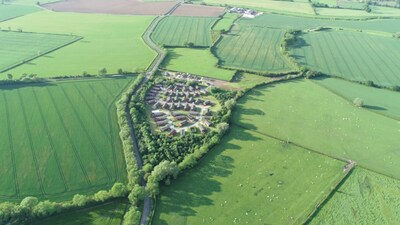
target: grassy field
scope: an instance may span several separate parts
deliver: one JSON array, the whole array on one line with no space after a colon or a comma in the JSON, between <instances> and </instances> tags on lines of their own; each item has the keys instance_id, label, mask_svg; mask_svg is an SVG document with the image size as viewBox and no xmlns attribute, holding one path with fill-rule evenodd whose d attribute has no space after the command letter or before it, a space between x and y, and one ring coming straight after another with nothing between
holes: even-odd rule
<instances>
[{"instance_id":1,"label":"grassy field","mask_svg":"<svg viewBox=\"0 0 400 225\"><path fill-rule=\"evenodd\" d=\"M393 179L362 169L356 169L349 179L345 182L311 222L310 225L346 224L362 225L365 224L397 224L400 219L400 213L399 209L400 201L398 194L400 191L400 181Z\"/></svg>"},{"instance_id":2,"label":"grassy field","mask_svg":"<svg viewBox=\"0 0 400 225\"><path fill-rule=\"evenodd\" d=\"M238 14L232 13L226 13L221 20L220 20L214 25L213 30L218 31L224 30L227 31L230 29L234 21L238 18Z\"/></svg>"},{"instance_id":3,"label":"grassy field","mask_svg":"<svg viewBox=\"0 0 400 225\"><path fill-rule=\"evenodd\" d=\"M189 43L192 43L196 46L207 47L212 45L211 31L212 25L216 22L218 18L208 17L189 17L169 16L160 21L156 28L151 37L154 41L160 45L173 46L184 46Z\"/></svg>"},{"instance_id":4,"label":"grassy field","mask_svg":"<svg viewBox=\"0 0 400 225\"><path fill-rule=\"evenodd\" d=\"M75 41L79 39L79 37L75 36L34 33L16 32L0 31L0 72L4 72L14 66L16 66L36 57L38 57L48 52L61 47Z\"/></svg>"},{"instance_id":5,"label":"grassy field","mask_svg":"<svg viewBox=\"0 0 400 225\"><path fill-rule=\"evenodd\" d=\"M35 223L32 225L84 225L120 225L126 208L128 205L126 201L118 200L113 202L98 206L90 208L50 217L47 219L42 220Z\"/></svg>"},{"instance_id":6,"label":"grassy field","mask_svg":"<svg viewBox=\"0 0 400 225\"><path fill-rule=\"evenodd\" d=\"M400 9L384 7L374 6L372 6L371 9L372 11L369 13L364 10L339 9L335 8L317 8L316 10L317 14L322 16L337 17L393 17L395 18L400 17ZM363 8L362 4L361 6L358 6Z\"/></svg>"},{"instance_id":7,"label":"grassy field","mask_svg":"<svg viewBox=\"0 0 400 225\"><path fill-rule=\"evenodd\" d=\"M163 66L170 70L177 71L186 72L207 77L216 78L216 79L225 80L229 81L234 75L235 71L221 69L216 67L217 63L217 59L213 56L209 49L200 49L178 48L173 49L168 49L168 53L167 57L163 63Z\"/></svg>"},{"instance_id":8,"label":"grassy field","mask_svg":"<svg viewBox=\"0 0 400 225\"><path fill-rule=\"evenodd\" d=\"M42 77L50 77L68 75L81 75L85 71L91 74L97 74L100 69L105 67L109 73L116 73L119 68L131 72L137 69L146 69L156 55L142 40L141 36L154 17L146 16L129 16L73 13L58 13L47 11L43 11L2 23L1 27L10 27L14 29L22 28L24 31L33 32L64 34L74 34L85 38L78 42L47 55L34 60L28 64L20 66L8 72L14 74L15 77L25 73L35 73Z\"/></svg>"},{"instance_id":9,"label":"grassy field","mask_svg":"<svg viewBox=\"0 0 400 225\"><path fill-rule=\"evenodd\" d=\"M400 93L383 89L373 88L340 79L330 78L317 80L315 81L325 87L343 97L347 99L351 102L356 98L360 98L364 100L364 108L396 119L400 121L400 105L398 104L400 101Z\"/></svg>"},{"instance_id":10,"label":"grassy field","mask_svg":"<svg viewBox=\"0 0 400 225\"><path fill-rule=\"evenodd\" d=\"M239 23L244 26L270 27L284 29L306 29L313 28L321 26L338 27L357 29L364 30L373 30L394 33L399 31L398 25L399 21L398 19L389 19L361 20L337 20L321 19L301 17L281 15L277 14L265 14L252 19L241 19Z\"/></svg>"},{"instance_id":11,"label":"grassy field","mask_svg":"<svg viewBox=\"0 0 400 225\"><path fill-rule=\"evenodd\" d=\"M259 72L284 72L293 70L290 65L290 64L283 54L281 54L280 47L280 42L284 35L285 31L280 29L259 28L255 27L235 26L229 34L223 36L216 46L215 48L215 52L218 58L220 58L220 64L225 67L240 69Z\"/></svg>"},{"instance_id":12,"label":"grassy field","mask_svg":"<svg viewBox=\"0 0 400 225\"><path fill-rule=\"evenodd\" d=\"M119 137L115 106L115 101L132 79L107 79L87 81L61 82L29 86L1 86L0 102L0 116L5 119L0 129L0 143L2 143L0 172L3 182L0 183L0 198L6 200L16 200L28 196L37 196L41 198L63 200L70 197L76 193L86 193L109 187L116 181L125 181L124 161Z\"/></svg>"},{"instance_id":13,"label":"grassy field","mask_svg":"<svg viewBox=\"0 0 400 225\"><path fill-rule=\"evenodd\" d=\"M339 1L333 0L314 0L311 2L315 3L319 3L326 4L330 7L336 7L338 6L342 8L353 9L359 9L363 10L365 6L365 3L357 1L353 1L343 0Z\"/></svg>"},{"instance_id":14,"label":"grassy field","mask_svg":"<svg viewBox=\"0 0 400 225\"><path fill-rule=\"evenodd\" d=\"M0 22L6 20L21 16L31 13L36 12L41 10L40 8L35 6L21 5L4 4L0 4ZM2 25L1 28L2 26L4 30L4 28Z\"/></svg>"},{"instance_id":15,"label":"grassy field","mask_svg":"<svg viewBox=\"0 0 400 225\"><path fill-rule=\"evenodd\" d=\"M315 32L307 33L301 36L304 41L298 45L293 47L291 51L292 56L299 61L300 64L318 71L331 75L342 77L349 80L362 81L371 81L381 86L389 86L400 85L400 76L398 72L400 69L400 65L395 60L400 57L400 41L394 38L349 31L324 31L322 32Z\"/></svg>"},{"instance_id":16,"label":"grassy field","mask_svg":"<svg viewBox=\"0 0 400 225\"><path fill-rule=\"evenodd\" d=\"M240 100L233 118L240 126L273 136L283 140L298 144L325 154L342 158L355 160L359 165L381 173L399 178L400 164L398 144L398 138L400 130L400 122L355 106L351 103L311 81L300 81L283 83L270 88L258 88L252 91L245 97Z\"/></svg>"},{"instance_id":17,"label":"grassy field","mask_svg":"<svg viewBox=\"0 0 400 225\"><path fill-rule=\"evenodd\" d=\"M158 225L172 224L177 225L196 224L300 224L331 189L334 183L342 178L342 168L344 163L322 156L288 144L284 144L260 134L234 126L230 132L217 147L210 151L199 163L195 168L184 173L169 186L162 186L161 194L157 201L156 209L152 225Z\"/></svg>"}]
</instances>

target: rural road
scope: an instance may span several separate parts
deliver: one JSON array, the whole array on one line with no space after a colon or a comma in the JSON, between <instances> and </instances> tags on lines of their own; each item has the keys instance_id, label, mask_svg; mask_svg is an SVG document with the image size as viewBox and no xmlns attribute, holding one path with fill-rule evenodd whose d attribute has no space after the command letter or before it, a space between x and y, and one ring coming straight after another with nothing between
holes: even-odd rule
<instances>
[{"instance_id":1,"label":"rural road","mask_svg":"<svg viewBox=\"0 0 400 225\"><path fill-rule=\"evenodd\" d=\"M180 1L174 8L165 15L157 17L153 21L144 33L142 37L146 44L157 53L157 57L156 57L148 68L146 74L144 78L138 87L129 95L128 99L128 103L125 108L125 110L128 116L127 117L128 123L130 127L130 132L134 147L134 154L137 164L138 170L142 169L143 165L142 159L139 151L138 144L135 134L133 123L131 117L129 105L133 97L150 78L157 70L164 59L166 55L162 48L161 48L151 39L151 35L160 21L166 16L172 13L181 3ZM147 225L149 217L151 210L151 198L147 196L144 200L144 203L140 221L140 225ZM140 185L144 187L146 186L146 182L142 174L140 181Z\"/></svg>"}]
</instances>

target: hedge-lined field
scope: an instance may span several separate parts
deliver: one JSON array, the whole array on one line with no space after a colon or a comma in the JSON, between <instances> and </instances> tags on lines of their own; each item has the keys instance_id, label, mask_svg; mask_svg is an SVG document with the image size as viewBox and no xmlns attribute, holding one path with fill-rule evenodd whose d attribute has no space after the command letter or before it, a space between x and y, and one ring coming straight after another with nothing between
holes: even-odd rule
<instances>
[{"instance_id":1,"label":"hedge-lined field","mask_svg":"<svg viewBox=\"0 0 400 225\"><path fill-rule=\"evenodd\" d=\"M255 27L236 26L229 34L223 36L219 43L215 47L215 52L220 61L220 65L231 68L242 69L259 72L283 72L292 70L290 63L281 52L280 48L280 44L285 32L284 30L278 29L261 28Z\"/></svg>"},{"instance_id":2,"label":"hedge-lined field","mask_svg":"<svg viewBox=\"0 0 400 225\"><path fill-rule=\"evenodd\" d=\"M23 63L33 58L38 57L48 52L77 40L80 37L68 35L59 35L36 33L14 32L0 31L0 72L4 71L12 67Z\"/></svg>"},{"instance_id":3,"label":"hedge-lined field","mask_svg":"<svg viewBox=\"0 0 400 225\"><path fill-rule=\"evenodd\" d=\"M236 122L241 126L291 142L296 143L322 153L342 158L355 160L361 166L384 174L400 178L400 159L398 155L400 125L398 121L369 111L365 109L356 107L350 102L311 81L299 81L282 83L269 88L256 88L238 102L237 110L233 117Z\"/></svg>"},{"instance_id":4,"label":"hedge-lined field","mask_svg":"<svg viewBox=\"0 0 400 225\"><path fill-rule=\"evenodd\" d=\"M192 43L196 46L207 47L212 45L211 31L212 25L216 22L218 18L208 17L191 17L169 16L160 21L155 30L151 36L154 41L160 45L173 46L184 46L188 44L188 43Z\"/></svg>"},{"instance_id":5,"label":"hedge-lined field","mask_svg":"<svg viewBox=\"0 0 400 225\"><path fill-rule=\"evenodd\" d=\"M345 164L339 161L292 146L248 130L233 126L230 131L215 148L210 151L199 163L196 167L182 174L168 186L162 186L160 196L157 201L156 209L152 225L169 224L301 224L314 208L329 193L331 189L343 176L342 168Z\"/></svg>"},{"instance_id":6,"label":"hedge-lined field","mask_svg":"<svg viewBox=\"0 0 400 225\"><path fill-rule=\"evenodd\" d=\"M67 34L71 34L83 37L83 39L73 44L51 53L44 57L40 57L26 64L20 66L7 72L12 74L17 77L25 73L29 74L34 73L41 77L67 76L74 75L82 75L85 70L87 73L97 75L99 70L103 68L107 69L108 73L115 74L120 68L126 71L132 72L138 69L146 69L157 54L145 44L141 37L154 17L150 16L132 16L76 13L63 13L47 11L43 11L1 23L1 27L10 27L14 30L21 28L23 31L44 33ZM5 77L4 72L0 77Z\"/></svg>"},{"instance_id":7,"label":"hedge-lined field","mask_svg":"<svg viewBox=\"0 0 400 225\"><path fill-rule=\"evenodd\" d=\"M378 85L390 87L396 85L400 85L400 65L397 61L400 56L400 41L394 38L349 31L325 31L321 32L312 32L299 36L305 41L297 46L292 46L291 54L300 64L329 75L339 76L349 80L362 81L362 82L371 81Z\"/></svg>"},{"instance_id":8,"label":"hedge-lined field","mask_svg":"<svg viewBox=\"0 0 400 225\"><path fill-rule=\"evenodd\" d=\"M65 82L27 86L2 86L0 97L0 115L3 119L3 124L0 128L1 157L0 172L3 182L0 183L0 197L5 200L17 200L29 195L52 199L65 199L76 193L86 193L110 187L114 182L126 180L121 143L118 134L119 130L116 116L115 101L131 79L108 79L87 81Z\"/></svg>"},{"instance_id":9,"label":"hedge-lined field","mask_svg":"<svg viewBox=\"0 0 400 225\"><path fill-rule=\"evenodd\" d=\"M20 5L4 4L0 4L0 22L6 20L21 16L31 13L36 12L41 10L39 7L26 5ZM4 26L3 29L5 28Z\"/></svg>"},{"instance_id":10,"label":"hedge-lined field","mask_svg":"<svg viewBox=\"0 0 400 225\"><path fill-rule=\"evenodd\" d=\"M347 99L351 102L353 102L355 98L360 98L364 100L364 108L378 113L392 117L396 119L400 120L400 104L398 104L400 101L400 93L398 92L382 89L374 88L363 85L358 84L340 79L333 78L324 79L316 80L317 83L342 96Z\"/></svg>"},{"instance_id":11,"label":"hedge-lined field","mask_svg":"<svg viewBox=\"0 0 400 225\"><path fill-rule=\"evenodd\" d=\"M229 30L233 23L238 17L238 14L234 13L226 13L215 25L213 28L214 31L218 31L225 30L225 31Z\"/></svg>"},{"instance_id":12,"label":"hedge-lined field","mask_svg":"<svg viewBox=\"0 0 400 225\"><path fill-rule=\"evenodd\" d=\"M398 194L400 190L400 181L395 179L380 175L364 169L357 168L349 178L338 190L328 202L327 202L313 219L310 224L312 225L327 224L348 224L361 225L374 223L376 222L380 224L397 224L400 219L400 213L399 209L400 201Z\"/></svg>"}]
</instances>

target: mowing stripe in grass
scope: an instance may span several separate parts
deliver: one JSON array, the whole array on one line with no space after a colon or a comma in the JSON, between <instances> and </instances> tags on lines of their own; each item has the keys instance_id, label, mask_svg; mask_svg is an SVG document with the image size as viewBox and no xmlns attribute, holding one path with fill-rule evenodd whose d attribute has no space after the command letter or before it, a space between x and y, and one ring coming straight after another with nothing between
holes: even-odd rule
<instances>
[{"instance_id":1,"label":"mowing stripe in grass","mask_svg":"<svg viewBox=\"0 0 400 225\"><path fill-rule=\"evenodd\" d=\"M263 59L267 59L269 58L268 56L273 53L271 53L271 49L273 48L273 45L268 45L267 50L266 52L265 50L265 54L263 58L262 56ZM278 35L274 34L273 35L271 38L271 40L275 43L276 43L278 39L279 41L279 33ZM265 62L267 62L267 60L262 60L261 70L263 67L264 69ZM268 30L266 30L264 38L266 38L267 33L268 35ZM263 45L262 41L261 43L261 47Z\"/></svg>"},{"instance_id":2,"label":"mowing stripe in grass","mask_svg":"<svg viewBox=\"0 0 400 225\"><path fill-rule=\"evenodd\" d=\"M21 96L20 91L18 88L17 92L19 100L20 105L22 110L22 113L25 124L27 128L26 131L28 138L29 144L33 159L36 172L39 182L40 189L43 195L47 194L46 193L44 189L43 183L43 179L40 173L40 171L37 158L33 144L31 132L30 134L30 127L29 123L27 119L26 110L24 105L22 101L22 97Z\"/></svg>"},{"instance_id":3,"label":"mowing stripe in grass","mask_svg":"<svg viewBox=\"0 0 400 225\"><path fill-rule=\"evenodd\" d=\"M10 151L12 164L13 175L14 179L15 191L16 193L14 194L18 197L20 197L20 192L18 183L17 172L15 156L11 130L11 126L9 118L10 118L10 114L8 105L8 101L5 95L5 93L3 90L2 94L4 101L5 105L6 119L6 125L8 129L8 135Z\"/></svg>"},{"instance_id":4,"label":"mowing stripe in grass","mask_svg":"<svg viewBox=\"0 0 400 225\"><path fill-rule=\"evenodd\" d=\"M57 114L59 120L60 120L64 130L72 147L75 157L78 162L83 173L88 186L91 186L92 184L89 178L86 170L83 163L82 162L77 149L71 137L71 135L65 123L61 114L58 106L55 101L53 96L49 89L47 89L48 95L49 96L53 104Z\"/></svg>"},{"instance_id":5,"label":"mowing stripe in grass","mask_svg":"<svg viewBox=\"0 0 400 225\"><path fill-rule=\"evenodd\" d=\"M324 61L327 69L328 73L332 74L332 70L329 63L327 63L328 61L326 58L325 54L318 54L318 52L316 52L315 55L321 55L321 58L323 58L322 62L323 61ZM314 37L310 36L310 39L311 43L315 43L316 48L313 48L313 50L317 51L321 49L322 49L319 42L317 41L313 41L314 39Z\"/></svg>"}]
</instances>

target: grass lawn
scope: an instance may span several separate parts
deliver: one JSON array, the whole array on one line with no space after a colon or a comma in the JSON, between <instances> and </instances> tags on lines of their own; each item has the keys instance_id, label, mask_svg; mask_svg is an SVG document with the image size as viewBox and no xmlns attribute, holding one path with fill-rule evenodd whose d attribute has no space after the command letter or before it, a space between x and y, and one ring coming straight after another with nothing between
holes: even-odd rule
<instances>
[{"instance_id":1,"label":"grass lawn","mask_svg":"<svg viewBox=\"0 0 400 225\"><path fill-rule=\"evenodd\" d=\"M244 69L249 71L262 72L287 72L293 70L290 63L281 52L280 47L281 39L283 38L285 31L281 29L276 29L252 27L247 27L238 25L240 26L235 26L229 34L223 36L222 38L215 47L215 53L220 60L220 65L225 67L237 69Z\"/></svg>"},{"instance_id":2,"label":"grass lawn","mask_svg":"<svg viewBox=\"0 0 400 225\"><path fill-rule=\"evenodd\" d=\"M235 71L221 69L216 67L217 63L217 59L213 56L209 49L200 49L178 48L168 49L168 53L167 57L163 63L163 66L170 70L191 73L197 75L223 80L229 81L234 75Z\"/></svg>"},{"instance_id":3,"label":"grass lawn","mask_svg":"<svg viewBox=\"0 0 400 225\"><path fill-rule=\"evenodd\" d=\"M34 223L34 225L77 225L81 224L90 225L120 225L126 208L128 207L128 203L122 200L116 200L116 201L102 205L90 208L63 214L47 218Z\"/></svg>"},{"instance_id":4,"label":"grass lawn","mask_svg":"<svg viewBox=\"0 0 400 225\"><path fill-rule=\"evenodd\" d=\"M0 116L5 119L0 129L0 141L2 145L0 156L3 160L0 166L0 175L3 181L0 185L0 200L18 200L26 196L36 196L42 199L65 200L77 193L89 193L112 186L115 181L125 181L124 160L119 135L115 105L115 101L132 79L128 78L122 79L107 79L67 82L59 82L37 85L13 86L2 86L0 94Z\"/></svg>"},{"instance_id":5,"label":"grass lawn","mask_svg":"<svg viewBox=\"0 0 400 225\"><path fill-rule=\"evenodd\" d=\"M400 191L400 181L377 174L370 171L359 168L358 167L346 182L345 182L322 209L313 219L309 225L347 224L351 224L358 225L378 223L381 224L397 224L400 219L400 213L399 209L400 201L398 194Z\"/></svg>"},{"instance_id":6,"label":"grass lawn","mask_svg":"<svg viewBox=\"0 0 400 225\"><path fill-rule=\"evenodd\" d=\"M21 16L31 13L36 12L41 10L39 7L26 5L20 5L4 4L0 4L0 22L6 20ZM3 23L1 26L3 29L7 27L3 27Z\"/></svg>"},{"instance_id":7,"label":"grass lawn","mask_svg":"<svg viewBox=\"0 0 400 225\"><path fill-rule=\"evenodd\" d=\"M35 73L42 77L50 77L68 75L81 75L85 71L91 74L98 74L99 69L106 67L109 73L116 73L119 68L131 72L137 69L146 69L156 55L142 40L141 36L154 17L148 16L134 16L112 15L69 13L57 13L49 11L44 11L1 23L3 27L10 27L13 29L21 28L23 31L34 32L64 34L71 34L85 37L78 42L25 64L7 72L19 76L24 73Z\"/></svg>"},{"instance_id":8,"label":"grass lawn","mask_svg":"<svg viewBox=\"0 0 400 225\"><path fill-rule=\"evenodd\" d=\"M343 177L342 168L345 163L283 143L254 132L233 126L229 134L225 136L220 144L209 152L199 163L196 167L184 173L169 186L163 186L157 202L155 214L153 218L153 225L159 225L172 224L176 225L193 224L301 224L314 208L330 191L333 185Z\"/></svg>"},{"instance_id":9,"label":"grass lawn","mask_svg":"<svg viewBox=\"0 0 400 225\"><path fill-rule=\"evenodd\" d=\"M79 39L79 37L75 36L34 33L16 32L0 31L0 72L3 72L9 69L18 65L22 64L28 60L38 57L48 52L66 45Z\"/></svg>"},{"instance_id":10,"label":"grass lawn","mask_svg":"<svg viewBox=\"0 0 400 225\"><path fill-rule=\"evenodd\" d=\"M341 97L336 95L311 81L304 80L279 84L265 88L256 88L239 101L236 112L233 117L235 122L241 126L291 142L296 143L331 156L355 160L359 165L384 174L400 178L400 162L398 144L399 144L400 122L355 106Z\"/></svg>"},{"instance_id":11,"label":"grass lawn","mask_svg":"<svg viewBox=\"0 0 400 225\"><path fill-rule=\"evenodd\" d=\"M351 102L356 98L360 98L364 100L364 108L396 119L400 121L400 105L398 104L400 101L400 92L396 92L383 89L374 88L350 82L341 79L329 78L324 79L316 80L317 83L327 88L333 92L347 99Z\"/></svg>"},{"instance_id":12,"label":"grass lawn","mask_svg":"<svg viewBox=\"0 0 400 225\"><path fill-rule=\"evenodd\" d=\"M226 31L230 29L234 21L238 18L238 14L234 13L226 13L221 20L220 20L214 25L213 30L218 31L224 30Z\"/></svg>"},{"instance_id":13,"label":"grass lawn","mask_svg":"<svg viewBox=\"0 0 400 225\"><path fill-rule=\"evenodd\" d=\"M154 31L151 36L154 41L160 45L171 46L180 46L182 47L189 43L192 43L196 46L207 47L212 45L211 29L213 25L218 19L213 17L191 17L173 16L169 16L161 20Z\"/></svg>"},{"instance_id":14,"label":"grass lawn","mask_svg":"<svg viewBox=\"0 0 400 225\"><path fill-rule=\"evenodd\" d=\"M400 42L396 38L350 31L323 31L319 32L312 32L301 35L303 41L293 46L291 52L292 56L300 62L298 63L329 75L339 76L349 80L362 81L372 81L377 85L390 87L396 85L400 85L400 65L396 60L400 55Z\"/></svg>"}]
</instances>

